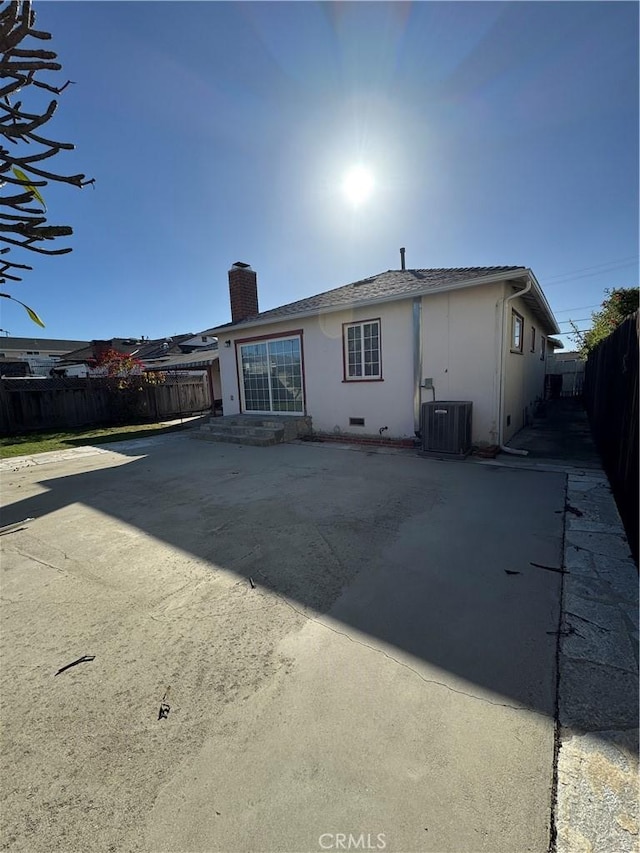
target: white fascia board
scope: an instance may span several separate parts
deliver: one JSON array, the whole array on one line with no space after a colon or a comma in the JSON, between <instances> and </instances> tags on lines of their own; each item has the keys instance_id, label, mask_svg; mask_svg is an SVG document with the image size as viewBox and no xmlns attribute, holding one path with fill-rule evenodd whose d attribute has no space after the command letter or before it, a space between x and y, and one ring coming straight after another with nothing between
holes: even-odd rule
<instances>
[{"instance_id":1,"label":"white fascia board","mask_svg":"<svg viewBox=\"0 0 640 853\"><path fill-rule=\"evenodd\" d=\"M546 314L550 324L552 334L560 334L561 332L554 315L551 309L544 293L533 272L529 269L529 273L533 285L533 289L537 298L541 305L545 314Z\"/></svg>"},{"instance_id":2,"label":"white fascia board","mask_svg":"<svg viewBox=\"0 0 640 853\"><path fill-rule=\"evenodd\" d=\"M222 327L216 327L210 330L211 334L222 336L234 335L247 329L301 319L350 310L355 308L371 306L426 296L433 294L504 281L525 276L529 271L525 268L518 268L505 273L429 287L419 290L373 298L320 308L316 308L304 311L257 320L226 328Z\"/></svg>"}]
</instances>

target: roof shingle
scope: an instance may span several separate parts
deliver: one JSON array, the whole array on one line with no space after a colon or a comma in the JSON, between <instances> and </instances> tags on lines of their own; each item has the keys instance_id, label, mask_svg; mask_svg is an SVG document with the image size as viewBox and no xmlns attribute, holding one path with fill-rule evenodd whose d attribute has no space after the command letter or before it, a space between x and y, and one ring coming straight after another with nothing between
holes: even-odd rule
<instances>
[{"instance_id":1,"label":"roof shingle","mask_svg":"<svg viewBox=\"0 0 640 853\"><path fill-rule=\"evenodd\" d=\"M396 296L401 297L423 292L431 287L436 287L488 277L494 274L500 275L510 271L522 271L527 268L520 266L492 266L486 267L391 270L300 300L262 312L255 316L239 322L217 326L216 329L234 328L264 320L286 318L293 315L343 306L347 307L356 303Z\"/></svg>"}]
</instances>

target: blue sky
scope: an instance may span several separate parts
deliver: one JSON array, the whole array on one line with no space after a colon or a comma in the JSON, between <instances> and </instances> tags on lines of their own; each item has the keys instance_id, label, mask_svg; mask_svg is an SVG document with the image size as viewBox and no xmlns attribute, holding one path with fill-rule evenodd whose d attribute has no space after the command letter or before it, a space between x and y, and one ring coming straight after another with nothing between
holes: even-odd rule
<instances>
[{"instance_id":1,"label":"blue sky","mask_svg":"<svg viewBox=\"0 0 640 853\"><path fill-rule=\"evenodd\" d=\"M95 188L47 187L50 222L74 226L73 253L56 259L29 255L35 269L10 291L41 313L48 337L82 339L195 332L229 320L227 269L239 259L256 269L262 311L399 265L399 246L406 246L408 268L517 264L533 268L564 330L570 317L583 321L602 300L604 288L638 285L638 4L613 2L497 3L398 3L36 2L37 27L51 31L66 77L77 83L63 94L48 133L76 144L76 151L55 158L58 168L95 177ZM343 174L357 162L368 166L375 179L369 201L354 209L342 192ZM13 335L32 336L38 331L18 306L5 302L1 325Z\"/></svg>"}]
</instances>

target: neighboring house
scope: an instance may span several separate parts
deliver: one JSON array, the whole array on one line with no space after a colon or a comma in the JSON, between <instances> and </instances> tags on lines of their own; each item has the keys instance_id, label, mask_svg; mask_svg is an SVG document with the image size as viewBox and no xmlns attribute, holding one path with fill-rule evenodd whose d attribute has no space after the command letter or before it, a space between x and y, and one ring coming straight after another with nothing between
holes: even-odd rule
<instances>
[{"instance_id":1,"label":"neighboring house","mask_svg":"<svg viewBox=\"0 0 640 853\"><path fill-rule=\"evenodd\" d=\"M580 396L583 390L585 371L585 361L577 351L554 353L549 365L547 373L558 378L553 382L554 392L563 397Z\"/></svg>"},{"instance_id":2,"label":"neighboring house","mask_svg":"<svg viewBox=\"0 0 640 853\"><path fill-rule=\"evenodd\" d=\"M515 266L445 269L404 269L404 253L401 270L392 270L259 314L256 273L246 264L236 262L229 272L232 322L207 331L218 336L224 413L308 414L317 432L369 435L399 438L413 437L419 429L420 402L431 400L468 400L473 402L473 442L502 445L529 421L537 402L543 398L546 360L554 345L548 338L560 330L537 280L529 268Z\"/></svg>"},{"instance_id":3,"label":"neighboring house","mask_svg":"<svg viewBox=\"0 0 640 853\"><path fill-rule=\"evenodd\" d=\"M210 393L213 402L212 407L218 410L222 405L222 397L219 362L219 356L216 343L215 347L202 347L190 353L175 355L164 355L160 357L142 359L145 371L167 373L168 375L189 373L196 377L206 378Z\"/></svg>"},{"instance_id":4,"label":"neighboring house","mask_svg":"<svg viewBox=\"0 0 640 853\"><path fill-rule=\"evenodd\" d=\"M53 339L8 337L0 337L0 374L7 375L11 372L16 376L16 371L22 375L39 375L48 376L51 369L62 358L68 353L81 347L86 346L88 342L78 341ZM26 368L9 368L8 364L14 364L19 362L29 366Z\"/></svg>"},{"instance_id":5,"label":"neighboring house","mask_svg":"<svg viewBox=\"0 0 640 853\"><path fill-rule=\"evenodd\" d=\"M198 335L188 333L154 340L129 338L115 338L103 340L94 340L71 352L56 366L56 373L72 376L87 376L102 372L95 369L95 364L105 352L111 350L128 355L134 356L145 364L153 360L218 349L216 337L204 332Z\"/></svg>"},{"instance_id":6,"label":"neighboring house","mask_svg":"<svg viewBox=\"0 0 640 853\"><path fill-rule=\"evenodd\" d=\"M217 338L213 335L202 332L201 334L195 335L181 343L180 346L183 352L188 353L186 352L200 351L204 349L217 349Z\"/></svg>"},{"instance_id":7,"label":"neighboring house","mask_svg":"<svg viewBox=\"0 0 640 853\"><path fill-rule=\"evenodd\" d=\"M86 377L96 372L95 368L96 362L105 353L111 350L124 354L131 355L142 345L142 341L130 338L111 338L113 339L94 340L69 353L56 366L53 372L57 375L71 377Z\"/></svg>"}]
</instances>

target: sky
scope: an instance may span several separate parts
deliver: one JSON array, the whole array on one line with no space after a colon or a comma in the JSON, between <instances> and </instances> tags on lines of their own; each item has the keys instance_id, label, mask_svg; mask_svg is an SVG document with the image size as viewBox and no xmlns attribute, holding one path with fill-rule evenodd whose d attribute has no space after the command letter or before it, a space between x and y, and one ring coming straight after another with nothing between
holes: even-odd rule
<instances>
[{"instance_id":1,"label":"sky","mask_svg":"<svg viewBox=\"0 0 640 853\"><path fill-rule=\"evenodd\" d=\"M61 171L95 177L95 187L48 186L45 191L50 223L73 225L72 253L57 258L15 252L12 257L35 266L9 292L38 310L47 327L40 331L17 304L3 300L1 326L13 335L84 340L127 336L155 338L207 329L230 320L227 271L236 260L248 263L257 271L261 311L400 266L399 247L406 247L407 268L523 265L533 269L565 333L572 318L584 330L608 288L638 285L638 4L629 2L285 2L149 2L35 2L36 27L50 31L63 68L56 82L75 81L63 94L46 134L77 145L48 162ZM357 205L344 193L344 175L357 165L367 170L372 182L370 196ZM31 106L41 95L23 90L23 103Z\"/></svg>"}]
</instances>

